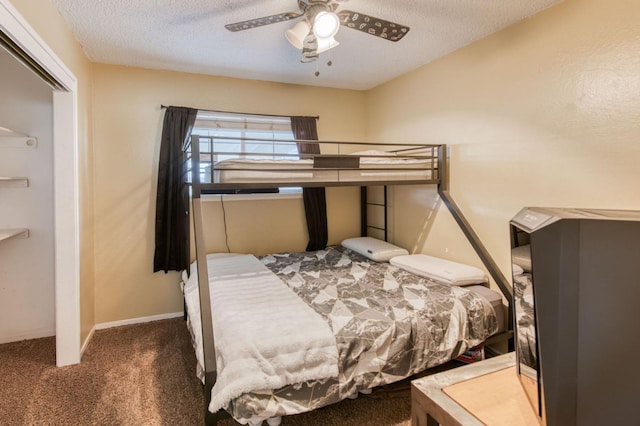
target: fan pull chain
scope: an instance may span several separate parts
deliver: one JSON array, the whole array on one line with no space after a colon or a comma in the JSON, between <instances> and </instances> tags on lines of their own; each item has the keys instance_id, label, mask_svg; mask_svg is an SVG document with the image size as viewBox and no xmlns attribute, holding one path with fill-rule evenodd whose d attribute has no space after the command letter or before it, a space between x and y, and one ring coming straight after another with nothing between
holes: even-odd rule
<instances>
[{"instance_id":1,"label":"fan pull chain","mask_svg":"<svg viewBox=\"0 0 640 426\"><path fill-rule=\"evenodd\" d=\"M315 76L318 77L319 77L320 73L318 65L316 65L316 71L314 73ZM330 58L327 63L327 66L330 67L334 64Z\"/></svg>"},{"instance_id":2,"label":"fan pull chain","mask_svg":"<svg viewBox=\"0 0 640 426\"><path fill-rule=\"evenodd\" d=\"M329 55L329 59L327 63L327 66L332 66L332 52L333 51L329 50L328 55Z\"/></svg>"}]
</instances>

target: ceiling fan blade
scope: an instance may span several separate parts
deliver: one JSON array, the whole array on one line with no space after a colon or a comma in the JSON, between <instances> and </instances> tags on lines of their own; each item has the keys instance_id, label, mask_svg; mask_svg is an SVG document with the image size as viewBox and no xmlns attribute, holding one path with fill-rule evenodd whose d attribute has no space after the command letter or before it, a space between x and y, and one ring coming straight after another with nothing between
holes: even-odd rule
<instances>
[{"instance_id":1,"label":"ceiling fan blade","mask_svg":"<svg viewBox=\"0 0 640 426\"><path fill-rule=\"evenodd\" d=\"M235 32L249 29L271 24L291 20L302 16L302 13L294 12L286 12L278 14L259 18L258 18L225 25L225 28L231 31Z\"/></svg>"},{"instance_id":2,"label":"ceiling fan blade","mask_svg":"<svg viewBox=\"0 0 640 426\"><path fill-rule=\"evenodd\" d=\"M396 42L403 38L409 31L409 27L385 20L366 15L356 12L348 10L344 10L337 13L340 19L341 25L361 31L371 35L377 36L384 39Z\"/></svg>"},{"instance_id":3,"label":"ceiling fan blade","mask_svg":"<svg viewBox=\"0 0 640 426\"><path fill-rule=\"evenodd\" d=\"M315 61L319 57L318 50L318 41L312 30L310 30L308 35L304 38L302 53L301 62L306 63Z\"/></svg>"}]
</instances>

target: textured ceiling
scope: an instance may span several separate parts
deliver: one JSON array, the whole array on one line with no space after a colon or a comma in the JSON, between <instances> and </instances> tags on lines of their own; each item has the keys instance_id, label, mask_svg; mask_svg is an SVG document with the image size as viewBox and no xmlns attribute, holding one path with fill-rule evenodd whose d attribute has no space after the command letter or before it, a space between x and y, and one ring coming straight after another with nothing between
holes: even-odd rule
<instances>
[{"instance_id":1,"label":"textured ceiling","mask_svg":"<svg viewBox=\"0 0 640 426\"><path fill-rule=\"evenodd\" d=\"M300 52L287 42L283 33L298 21L282 22L238 32L225 30L225 24L292 11L299 12L297 0L52 0L90 59L95 62L280 82L363 90L372 88L530 16L562 0L357 0L341 1L338 10L351 10L408 26L411 30L403 39L395 43L343 26L336 36L340 46L320 55L318 62L300 63Z\"/></svg>"}]
</instances>

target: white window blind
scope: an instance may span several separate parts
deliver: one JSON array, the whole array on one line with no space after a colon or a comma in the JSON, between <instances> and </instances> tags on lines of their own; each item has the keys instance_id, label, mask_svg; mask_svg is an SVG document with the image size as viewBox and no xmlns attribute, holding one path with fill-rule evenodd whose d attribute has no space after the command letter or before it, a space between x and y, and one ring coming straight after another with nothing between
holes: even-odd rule
<instances>
[{"instance_id":1,"label":"white window blind","mask_svg":"<svg viewBox=\"0 0 640 426\"><path fill-rule=\"evenodd\" d=\"M224 154L216 155L213 160L218 161L230 158L237 158L239 153L248 153L243 158L268 159L298 159L298 150L292 130L289 117L280 117L219 113L199 111L194 125L193 134L204 136L224 137L226 139L213 139L210 147L208 142L201 145L201 152L229 152L235 154ZM254 142L250 139L261 139Z\"/></svg>"},{"instance_id":2,"label":"white window blind","mask_svg":"<svg viewBox=\"0 0 640 426\"><path fill-rule=\"evenodd\" d=\"M253 159L299 159L298 148L292 131L290 118L282 116L270 116L204 111L198 111L192 134L211 138L202 139L200 145L200 153L210 154L213 162L239 157ZM202 161L201 166L201 179L207 182L210 178L211 163ZM299 192L300 188L281 188L281 192Z\"/></svg>"}]
</instances>

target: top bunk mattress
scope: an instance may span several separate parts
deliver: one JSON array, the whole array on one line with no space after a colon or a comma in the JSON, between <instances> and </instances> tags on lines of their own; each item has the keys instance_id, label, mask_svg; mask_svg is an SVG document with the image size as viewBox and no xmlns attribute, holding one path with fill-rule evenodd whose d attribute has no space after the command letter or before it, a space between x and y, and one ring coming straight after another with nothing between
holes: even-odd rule
<instances>
[{"instance_id":1,"label":"top bunk mattress","mask_svg":"<svg viewBox=\"0 0 640 426\"><path fill-rule=\"evenodd\" d=\"M352 182L385 180L392 181L415 180L431 180L433 176L433 163L432 159L381 157L361 157L357 168L332 169L314 168L314 160L307 159L293 160L247 159L231 159L215 162L213 169L213 183L244 183L267 182Z\"/></svg>"}]
</instances>

